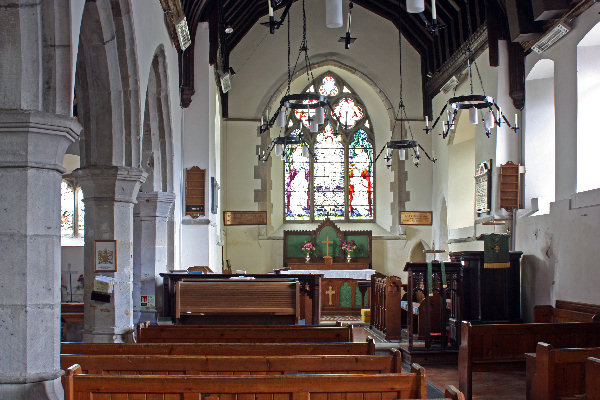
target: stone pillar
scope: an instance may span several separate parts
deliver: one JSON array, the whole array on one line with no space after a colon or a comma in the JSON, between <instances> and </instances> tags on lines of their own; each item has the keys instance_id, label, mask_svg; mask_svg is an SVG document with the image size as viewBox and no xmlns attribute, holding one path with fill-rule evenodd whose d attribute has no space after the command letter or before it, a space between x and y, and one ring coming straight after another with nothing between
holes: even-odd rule
<instances>
[{"instance_id":1,"label":"stone pillar","mask_svg":"<svg viewBox=\"0 0 600 400\"><path fill-rule=\"evenodd\" d=\"M134 208L134 255L133 288L134 322L147 321L157 322L159 304L162 304L162 292L156 290L161 284L159 273L167 271L168 263L168 219L175 200L175 194L168 192L140 192L137 197L137 203ZM154 296L155 306L141 306L140 300L142 295L147 296Z\"/></svg>"},{"instance_id":2,"label":"stone pillar","mask_svg":"<svg viewBox=\"0 0 600 400\"><path fill-rule=\"evenodd\" d=\"M137 168L111 166L80 168L73 173L83 190L85 209L84 285L84 329L83 340L87 342L126 342L133 332L132 281L133 263L133 208L140 185L146 180L146 173ZM116 240L116 254L117 268L116 272L94 272L94 244L96 240ZM109 303L100 302L90 299L95 276L108 276L114 278L114 290Z\"/></svg>"},{"instance_id":3,"label":"stone pillar","mask_svg":"<svg viewBox=\"0 0 600 400\"><path fill-rule=\"evenodd\" d=\"M60 348L60 185L62 175L62 161L67 148L79 136L80 126L74 119L41 112L14 111L2 110L0 116L0 399L63 399L63 391L60 379L62 373L59 360Z\"/></svg>"}]
</instances>

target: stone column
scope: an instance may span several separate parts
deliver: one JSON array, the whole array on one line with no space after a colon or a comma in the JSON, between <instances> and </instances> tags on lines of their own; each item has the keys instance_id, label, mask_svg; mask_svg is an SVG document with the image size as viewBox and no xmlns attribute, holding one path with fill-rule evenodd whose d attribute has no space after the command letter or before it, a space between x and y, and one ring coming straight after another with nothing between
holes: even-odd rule
<instances>
[{"instance_id":1,"label":"stone column","mask_svg":"<svg viewBox=\"0 0 600 400\"><path fill-rule=\"evenodd\" d=\"M63 399L63 391L60 379L62 373L59 360L60 343L60 187L63 157L69 144L79 137L80 126L74 119L36 111L15 111L1 110L0 116L0 399Z\"/></svg>"},{"instance_id":2,"label":"stone column","mask_svg":"<svg viewBox=\"0 0 600 400\"><path fill-rule=\"evenodd\" d=\"M110 166L98 166L75 170L73 174L83 189L85 209L84 288L84 329L83 340L87 342L125 342L133 331L132 283L133 261L133 208L140 185L146 180L146 173L137 168ZM96 240L116 240L116 250L117 272L94 272L95 259L94 244ZM95 276L108 276L114 278L114 290L109 303L100 302L90 299Z\"/></svg>"},{"instance_id":3,"label":"stone column","mask_svg":"<svg viewBox=\"0 0 600 400\"><path fill-rule=\"evenodd\" d=\"M161 284L159 273L167 271L168 257L168 218L175 199L175 194L168 192L140 192L137 197L137 203L134 208L134 276L133 288L134 322L147 321L157 322L159 304L162 304L162 292L156 290ZM147 296L154 296L155 306L141 306L140 299L142 295Z\"/></svg>"}]
</instances>

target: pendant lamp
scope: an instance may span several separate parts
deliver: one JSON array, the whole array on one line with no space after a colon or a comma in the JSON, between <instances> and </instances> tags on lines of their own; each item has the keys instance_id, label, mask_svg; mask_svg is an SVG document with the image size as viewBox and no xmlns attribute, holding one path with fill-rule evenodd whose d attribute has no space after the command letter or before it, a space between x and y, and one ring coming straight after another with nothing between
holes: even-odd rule
<instances>
[{"instance_id":1,"label":"pendant lamp","mask_svg":"<svg viewBox=\"0 0 600 400\"><path fill-rule=\"evenodd\" d=\"M469 111L469 123L473 125L477 125L478 123L478 109L476 108L470 108Z\"/></svg>"},{"instance_id":2,"label":"pendant lamp","mask_svg":"<svg viewBox=\"0 0 600 400\"><path fill-rule=\"evenodd\" d=\"M343 17L342 0L326 0L325 4L326 6L326 26L329 28L339 28L343 26Z\"/></svg>"},{"instance_id":3,"label":"pendant lamp","mask_svg":"<svg viewBox=\"0 0 600 400\"><path fill-rule=\"evenodd\" d=\"M315 109L315 114L314 118L318 124L323 124L324 122L325 110L323 107L319 107Z\"/></svg>"},{"instance_id":4,"label":"pendant lamp","mask_svg":"<svg viewBox=\"0 0 600 400\"><path fill-rule=\"evenodd\" d=\"M285 127L286 121L286 117L285 112L282 108L279 112L276 123L278 127L283 128Z\"/></svg>"},{"instance_id":5,"label":"pendant lamp","mask_svg":"<svg viewBox=\"0 0 600 400\"><path fill-rule=\"evenodd\" d=\"M424 0L406 0L406 8L407 12L412 13L419 13L424 12L425 7L424 2Z\"/></svg>"}]
</instances>

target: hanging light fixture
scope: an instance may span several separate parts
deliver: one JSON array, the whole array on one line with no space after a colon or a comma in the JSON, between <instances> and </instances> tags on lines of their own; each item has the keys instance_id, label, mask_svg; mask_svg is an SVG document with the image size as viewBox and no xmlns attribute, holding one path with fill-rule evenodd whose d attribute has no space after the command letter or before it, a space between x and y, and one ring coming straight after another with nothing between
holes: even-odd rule
<instances>
[{"instance_id":1,"label":"hanging light fixture","mask_svg":"<svg viewBox=\"0 0 600 400\"><path fill-rule=\"evenodd\" d=\"M424 0L406 0L406 9L408 13L419 13L424 12L425 7L424 2Z\"/></svg>"},{"instance_id":2,"label":"hanging light fixture","mask_svg":"<svg viewBox=\"0 0 600 400\"><path fill-rule=\"evenodd\" d=\"M419 167L421 156L418 149L422 150L427 158L434 163L438 160L431 157L423 147L414 140L409 118L407 117L405 105L403 99L403 85L402 62L402 36L399 30L399 65L400 101L396 120L403 120L408 121L408 128L411 138L411 139L392 140L386 143L375 158L375 163L379 159L383 152L386 151L386 167L391 168L392 155L394 150L398 150L398 159L404 162L407 158L407 153L412 151L412 158L415 166Z\"/></svg>"},{"instance_id":3,"label":"hanging light fixture","mask_svg":"<svg viewBox=\"0 0 600 400\"><path fill-rule=\"evenodd\" d=\"M351 29L352 15L353 3L351 0L349 4L349 9L347 19L347 28L346 35L339 38L338 42L341 42L345 44L345 49L350 49L350 44L354 43L355 42L357 38L355 38L351 37Z\"/></svg>"},{"instance_id":4,"label":"hanging light fixture","mask_svg":"<svg viewBox=\"0 0 600 400\"><path fill-rule=\"evenodd\" d=\"M279 107L270 119L267 109L266 120L261 116L261 123L259 129L260 134L267 132L275 125L282 129L286 127L286 110L290 110L290 114L297 110L307 110L310 133L317 133L320 129L320 125L325 123L325 115L326 109L330 110L330 118L336 121L339 128L340 121L326 97L317 93L311 92L298 93L294 94L290 93L291 89L291 80L296 70L297 64L291 70L290 55L288 51L288 85L286 94L282 97ZM277 155L283 154L285 159L285 147L291 145L296 146L301 145L303 157L314 156L311 152L306 139L301 132L298 136L279 136L272 140L266 151L259 151L258 159L263 162L267 161L272 151ZM307 28L306 19L305 0L302 1L303 24L303 36L297 60L299 60L302 53L304 54L306 73L309 84L315 86L310 59L308 55ZM288 22L288 49L290 44L290 25Z\"/></svg>"},{"instance_id":5,"label":"hanging light fixture","mask_svg":"<svg viewBox=\"0 0 600 400\"><path fill-rule=\"evenodd\" d=\"M326 26L329 28L339 28L343 26L343 17L342 0L326 0L325 4L326 10Z\"/></svg>"},{"instance_id":6,"label":"hanging light fixture","mask_svg":"<svg viewBox=\"0 0 600 400\"><path fill-rule=\"evenodd\" d=\"M465 52L467 53L467 67L470 89L470 94L466 95L451 97L443 108L432 126L430 128L427 118L425 130L427 134L434 129L445 111L449 109L447 120L442 128L442 137L445 139L454 127L454 122L459 110L469 110L469 122L474 125L479 124L479 118L478 114L482 113L486 135L487 137L491 137L491 129L497 126L500 127L504 121L516 134L519 128L517 116L515 113L515 122L512 126L508 120L492 97L487 95L484 87L482 78L474 56L474 52L471 45L471 37L469 36ZM478 94L474 93L473 79L473 64L481 87L482 94ZM470 9L468 6L467 11L467 17L469 32L471 32L471 22Z\"/></svg>"}]
</instances>

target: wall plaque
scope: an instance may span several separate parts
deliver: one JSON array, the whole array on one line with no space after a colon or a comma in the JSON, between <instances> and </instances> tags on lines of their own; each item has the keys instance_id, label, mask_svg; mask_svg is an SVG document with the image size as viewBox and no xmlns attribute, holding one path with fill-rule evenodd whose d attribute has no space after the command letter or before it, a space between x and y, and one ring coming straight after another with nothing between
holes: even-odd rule
<instances>
[{"instance_id":1,"label":"wall plaque","mask_svg":"<svg viewBox=\"0 0 600 400\"><path fill-rule=\"evenodd\" d=\"M247 225L267 225L267 216L266 211L225 211L223 215L224 221L224 226Z\"/></svg>"},{"instance_id":2,"label":"wall plaque","mask_svg":"<svg viewBox=\"0 0 600 400\"><path fill-rule=\"evenodd\" d=\"M475 210L477 214L490 213L491 180L491 170L487 163L484 162L478 165L475 175ZM491 159L489 164L491 166Z\"/></svg>"},{"instance_id":3,"label":"wall plaque","mask_svg":"<svg viewBox=\"0 0 600 400\"><path fill-rule=\"evenodd\" d=\"M432 222L433 216L431 211L400 211L400 225L427 225L431 226Z\"/></svg>"}]
</instances>

